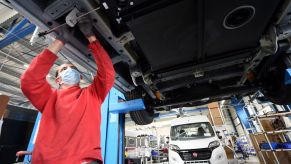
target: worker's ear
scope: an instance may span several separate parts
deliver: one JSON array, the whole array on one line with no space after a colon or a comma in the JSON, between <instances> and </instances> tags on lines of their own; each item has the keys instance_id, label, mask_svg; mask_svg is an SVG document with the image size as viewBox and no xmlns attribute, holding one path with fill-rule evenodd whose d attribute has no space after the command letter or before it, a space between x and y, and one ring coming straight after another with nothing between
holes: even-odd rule
<instances>
[{"instance_id":1,"label":"worker's ear","mask_svg":"<svg viewBox=\"0 0 291 164\"><path fill-rule=\"evenodd\" d=\"M80 80L84 79L83 78L82 74L81 76L80 74Z\"/></svg>"}]
</instances>

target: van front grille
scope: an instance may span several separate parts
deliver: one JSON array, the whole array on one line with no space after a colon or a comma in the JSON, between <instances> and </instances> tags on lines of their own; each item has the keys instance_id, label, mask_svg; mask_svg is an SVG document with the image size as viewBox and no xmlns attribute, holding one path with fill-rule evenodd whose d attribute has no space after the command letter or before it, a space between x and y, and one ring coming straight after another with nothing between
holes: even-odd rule
<instances>
[{"instance_id":1,"label":"van front grille","mask_svg":"<svg viewBox=\"0 0 291 164\"><path fill-rule=\"evenodd\" d=\"M191 164L204 163L209 163L209 161L207 160L201 160L197 161L185 161L184 164Z\"/></svg>"},{"instance_id":2,"label":"van front grille","mask_svg":"<svg viewBox=\"0 0 291 164\"><path fill-rule=\"evenodd\" d=\"M207 160L211 158L212 151L208 148L204 148L206 149L200 149L184 150L179 150L178 153L182 159L182 160L186 161L199 160Z\"/></svg>"}]
</instances>

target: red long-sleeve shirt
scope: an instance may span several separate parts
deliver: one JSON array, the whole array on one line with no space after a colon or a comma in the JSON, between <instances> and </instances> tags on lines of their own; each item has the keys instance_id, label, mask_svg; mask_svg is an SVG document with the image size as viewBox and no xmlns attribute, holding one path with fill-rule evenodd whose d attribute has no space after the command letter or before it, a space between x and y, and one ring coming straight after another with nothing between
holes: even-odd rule
<instances>
[{"instance_id":1,"label":"red long-sleeve shirt","mask_svg":"<svg viewBox=\"0 0 291 164\"><path fill-rule=\"evenodd\" d=\"M100 133L101 113L100 111L101 105L109 91L112 87L114 83L114 78L115 72L111 61L107 53L103 48L98 41L90 43L89 47L93 54L98 68L97 74L94 79L92 84L86 88L74 87L58 90L52 89L46 80L46 76L57 57L54 53L46 49L33 59L29 67L21 77L21 88L24 94L31 102L42 114L38 133L32 156L32 164L79 164L87 160L97 159L102 160L100 144Z\"/></svg>"}]
</instances>

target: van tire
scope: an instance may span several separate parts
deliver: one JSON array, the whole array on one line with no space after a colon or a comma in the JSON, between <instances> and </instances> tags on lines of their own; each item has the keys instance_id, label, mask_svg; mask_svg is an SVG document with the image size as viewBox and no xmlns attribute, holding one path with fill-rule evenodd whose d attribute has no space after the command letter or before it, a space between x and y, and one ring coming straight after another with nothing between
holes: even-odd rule
<instances>
[{"instance_id":1,"label":"van tire","mask_svg":"<svg viewBox=\"0 0 291 164\"><path fill-rule=\"evenodd\" d=\"M129 113L132 120L138 125L147 125L153 122L154 118L154 111L152 110L141 110L137 111L133 111Z\"/></svg>"}]
</instances>

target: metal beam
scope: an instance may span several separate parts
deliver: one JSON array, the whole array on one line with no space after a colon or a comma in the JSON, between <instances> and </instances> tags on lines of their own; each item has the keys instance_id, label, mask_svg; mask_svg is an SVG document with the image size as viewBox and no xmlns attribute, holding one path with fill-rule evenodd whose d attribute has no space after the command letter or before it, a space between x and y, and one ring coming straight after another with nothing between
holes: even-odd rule
<instances>
[{"instance_id":1,"label":"metal beam","mask_svg":"<svg viewBox=\"0 0 291 164\"><path fill-rule=\"evenodd\" d=\"M21 55L18 57L17 58L10 54L10 53L3 49L1 50L0 51L0 55L3 56L7 56L9 59L6 60L10 60L21 65L25 64L29 64L27 61L27 59L23 58ZM21 60L19 59L18 58L21 58Z\"/></svg>"},{"instance_id":2,"label":"metal beam","mask_svg":"<svg viewBox=\"0 0 291 164\"><path fill-rule=\"evenodd\" d=\"M210 73L205 74L203 77L201 77L195 78L194 75L180 78L180 79L173 80L157 84L157 89L158 87L160 92L165 92L184 87L194 84L202 83L204 82L208 82L209 80L214 81L220 81L225 79L236 78L234 77L239 77L244 73L240 70L226 70L224 71L217 71Z\"/></svg>"},{"instance_id":3,"label":"metal beam","mask_svg":"<svg viewBox=\"0 0 291 164\"><path fill-rule=\"evenodd\" d=\"M244 108L245 105L243 101L236 99L238 98L233 98L232 97L231 102L236 111L236 113L240 121L244 126L242 127L244 127L250 132L248 133L252 133L253 132L247 129L253 128L252 127L248 119L248 117L250 117L249 113L247 112L246 111Z\"/></svg>"},{"instance_id":4,"label":"metal beam","mask_svg":"<svg viewBox=\"0 0 291 164\"><path fill-rule=\"evenodd\" d=\"M158 108L172 107L176 107L188 105L192 105L191 106L203 104L210 102L221 100L227 98L231 97L230 96L238 93L243 94L247 94L252 93L261 88L257 87L248 86L238 87L232 87L221 89L213 88L206 86L204 87L200 87L184 88L180 90L177 92L173 92L174 97L173 95L170 100L160 101L154 101L154 105L153 107L157 109Z\"/></svg>"},{"instance_id":5,"label":"metal beam","mask_svg":"<svg viewBox=\"0 0 291 164\"><path fill-rule=\"evenodd\" d=\"M23 20L18 23L18 24L11 28L11 30L9 31L4 39L7 37L10 37L11 36L18 31L28 23L29 23L28 19L23 19Z\"/></svg>"},{"instance_id":6,"label":"metal beam","mask_svg":"<svg viewBox=\"0 0 291 164\"><path fill-rule=\"evenodd\" d=\"M9 31L8 32L4 39L3 38L0 42L0 49L5 47L16 41L17 41L32 33L36 27L34 24L30 24L27 26L25 26L25 25L30 22L26 19L25 19L20 22L13 28Z\"/></svg>"},{"instance_id":7,"label":"metal beam","mask_svg":"<svg viewBox=\"0 0 291 164\"><path fill-rule=\"evenodd\" d=\"M13 95L19 96L25 98L23 94L22 93L15 90L9 89L8 88L3 86L4 85L0 85L0 93L1 91L12 94Z\"/></svg>"},{"instance_id":8,"label":"metal beam","mask_svg":"<svg viewBox=\"0 0 291 164\"><path fill-rule=\"evenodd\" d=\"M1 70L0 71L6 73L8 75L18 78L20 78L21 75L22 74L9 68L5 65L3 65Z\"/></svg>"},{"instance_id":9,"label":"metal beam","mask_svg":"<svg viewBox=\"0 0 291 164\"><path fill-rule=\"evenodd\" d=\"M229 108L226 109L226 110L228 114L232 125L236 134L238 135L238 132L234 122L234 120L232 116Z\"/></svg>"},{"instance_id":10,"label":"metal beam","mask_svg":"<svg viewBox=\"0 0 291 164\"><path fill-rule=\"evenodd\" d=\"M111 110L109 110L113 113L127 113L131 111L143 110L147 109L146 108L142 99L137 99L133 100L121 102L115 103L114 102L111 106Z\"/></svg>"},{"instance_id":11,"label":"metal beam","mask_svg":"<svg viewBox=\"0 0 291 164\"><path fill-rule=\"evenodd\" d=\"M18 88L20 88L20 84L15 81L12 81L8 79L1 77L0 78L0 83L4 83L3 84L12 86Z\"/></svg>"},{"instance_id":12,"label":"metal beam","mask_svg":"<svg viewBox=\"0 0 291 164\"><path fill-rule=\"evenodd\" d=\"M227 54L228 57L221 59L210 61L193 66L192 64L190 65L178 68L171 68L164 70L160 70L156 72L153 72L156 74L157 78L154 82L159 83L157 82L163 81L167 81L172 80L183 77L193 75L194 70L200 70L204 72L207 72L215 70L245 63L246 59L250 57L252 53L248 49L243 51Z\"/></svg>"}]
</instances>

